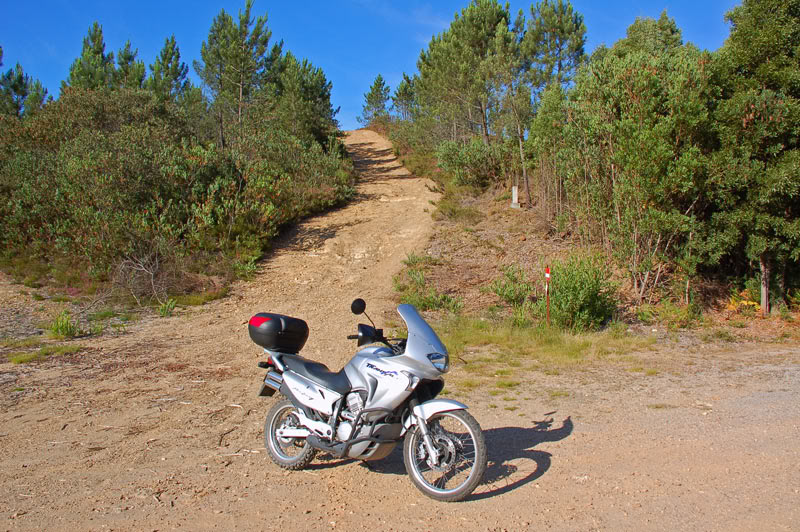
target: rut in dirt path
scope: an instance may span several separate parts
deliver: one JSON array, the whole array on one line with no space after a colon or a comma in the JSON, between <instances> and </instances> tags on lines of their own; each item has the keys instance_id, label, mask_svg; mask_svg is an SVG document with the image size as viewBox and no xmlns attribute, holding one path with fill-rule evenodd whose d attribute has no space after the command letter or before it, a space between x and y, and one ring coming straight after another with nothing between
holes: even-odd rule
<instances>
[{"instance_id":1,"label":"rut in dirt path","mask_svg":"<svg viewBox=\"0 0 800 532\"><path fill-rule=\"evenodd\" d=\"M267 309L300 317L309 322L311 333L304 355L342 366L352 355L354 346L344 338L354 330L354 318L349 311L349 304L356 297L364 298L373 317L385 314L396 319L392 297L392 276L399 271L408 252L422 250L429 240L433 227L429 209L436 196L427 185L427 180L414 177L398 162L388 141L369 129L348 132L345 143L360 176L355 200L343 208L303 222L279 240L255 282L249 283L242 294L253 310Z\"/></svg>"}]
</instances>

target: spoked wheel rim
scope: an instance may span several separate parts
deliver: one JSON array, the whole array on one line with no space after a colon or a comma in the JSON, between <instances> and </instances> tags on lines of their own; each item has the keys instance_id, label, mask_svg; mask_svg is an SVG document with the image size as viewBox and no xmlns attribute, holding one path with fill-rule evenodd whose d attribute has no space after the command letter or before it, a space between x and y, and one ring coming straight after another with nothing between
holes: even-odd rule
<instances>
[{"instance_id":1,"label":"spoked wheel rim","mask_svg":"<svg viewBox=\"0 0 800 532\"><path fill-rule=\"evenodd\" d=\"M271 446L273 451L281 458L288 461L296 459L305 449L307 442L302 438L285 438L278 436L277 431L282 428L296 428L301 426L295 412L295 408L291 405L287 405L274 416L269 436Z\"/></svg>"},{"instance_id":2,"label":"spoked wheel rim","mask_svg":"<svg viewBox=\"0 0 800 532\"><path fill-rule=\"evenodd\" d=\"M478 469L477 437L473 429L458 417L446 412L433 417L428 424L434 446L439 451L439 459L435 462L428 452L420 431L416 430L411 444L412 452L412 473L421 484L431 491L441 495L453 494L461 488L471 482Z\"/></svg>"}]
</instances>

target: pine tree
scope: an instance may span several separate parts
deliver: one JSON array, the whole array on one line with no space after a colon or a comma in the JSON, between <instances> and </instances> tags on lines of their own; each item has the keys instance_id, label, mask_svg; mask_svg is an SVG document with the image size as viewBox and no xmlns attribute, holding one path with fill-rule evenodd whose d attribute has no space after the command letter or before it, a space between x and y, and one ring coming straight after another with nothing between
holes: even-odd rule
<instances>
[{"instance_id":1,"label":"pine tree","mask_svg":"<svg viewBox=\"0 0 800 532\"><path fill-rule=\"evenodd\" d=\"M501 103L507 123L504 129L515 139L518 149L523 183L526 191L528 208L532 206L532 200L528 175L528 166L524 147L525 133L533 112L531 105L531 91L526 79L527 69L531 61L525 54L527 49L523 46L525 34L525 21L523 13L520 9L512 29L502 25L498 25L489 57L484 66L488 69L487 78L492 79L496 97Z\"/></svg>"},{"instance_id":2,"label":"pine tree","mask_svg":"<svg viewBox=\"0 0 800 532\"><path fill-rule=\"evenodd\" d=\"M403 79L398 85L392 97L392 107L401 120L411 120L416 103L415 102L415 92L414 88L415 78L411 78L404 72Z\"/></svg>"},{"instance_id":3,"label":"pine tree","mask_svg":"<svg viewBox=\"0 0 800 532\"><path fill-rule=\"evenodd\" d=\"M362 125L369 125L376 121L387 117L388 113L386 105L389 99L390 90L381 74L378 74L375 79L368 92L364 94L365 103L362 109L362 115L356 118Z\"/></svg>"},{"instance_id":4,"label":"pine tree","mask_svg":"<svg viewBox=\"0 0 800 532\"><path fill-rule=\"evenodd\" d=\"M131 45L130 41L126 41L125 45L119 51L117 57L117 68L113 74L113 80L112 84L114 88L127 88L138 89L143 88L145 75L145 64L141 61L137 61L138 50L131 50Z\"/></svg>"},{"instance_id":5,"label":"pine tree","mask_svg":"<svg viewBox=\"0 0 800 532\"><path fill-rule=\"evenodd\" d=\"M0 114L12 115L18 117L31 116L38 112L45 103L47 96L47 91L38 79L33 79L26 73L18 62L15 67L0 76Z\"/></svg>"},{"instance_id":6,"label":"pine tree","mask_svg":"<svg viewBox=\"0 0 800 532\"><path fill-rule=\"evenodd\" d=\"M432 39L427 49L422 51L417 64L420 73L417 85L419 99L428 112L442 120L451 122L453 131L452 136L456 141L458 126L465 127L469 133L480 132L485 145L489 145L490 124L496 102L492 102L492 84L482 63L487 59L498 25L508 25L510 17L508 11L495 0L472 0L469 5L456 15L448 30Z\"/></svg>"},{"instance_id":7,"label":"pine tree","mask_svg":"<svg viewBox=\"0 0 800 532\"><path fill-rule=\"evenodd\" d=\"M333 109L330 98L332 85L326 78L321 68L317 68L307 60L299 61L290 51L284 57L277 85L277 101L275 112L281 124L293 135L309 144L315 141L326 148L329 136L338 128L335 116L339 109Z\"/></svg>"},{"instance_id":8,"label":"pine tree","mask_svg":"<svg viewBox=\"0 0 800 532\"><path fill-rule=\"evenodd\" d=\"M549 83L557 83L564 86L570 83L584 58L584 48L586 40L586 28L582 15L574 10L569 0L543 0L537 4L531 6L531 16L525 36L521 45L525 55L531 63L529 77L535 90L542 91Z\"/></svg>"},{"instance_id":9,"label":"pine tree","mask_svg":"<svg viewBox=\"0 0 800 532\"><path fill-rule=\"evenodd\" d=\"M225 147L224 125L229 119L241 126L247 104L255 94L274 74L271 70L281 55L283 42L276 43L267 54L271 32L267 27L267 14L254 19L250 16L254 0L246 0L245 9L238 14L238 23L234 23L234 19L222 9L213 21L207 41L203 42L201 48L201 61L195 61L194 68L212 94L215 111L218 121L220 144Z\"/></svg>"},{"instance_id":10,"label":"pine tree","mask_svg":"<svg viewBox=\"0 0 800 532\"><path fill-rule=\"evenodd\" d=\"M172 98L178 98L188 86L187 78L188 66L180 60L181 56L174 34L165 40L165 44L154 63L150 65L151 74L146 83L147 88L163 99Z\"/></svg>"},{"instance_id":11,"label":"pine tree","mask_svg":"<svg viewBox=\"0 0 800 532\"><path fill-rule=\"evenodd\" d=\"M75 60L71 66L68 78L62 82L62 90L69 86L90 89L97 89L111 87L114 75L114 56L113 52L106 55L102 27L95 21L83 41L83 49L80 57Z\"/></svg>"}]
</instances>

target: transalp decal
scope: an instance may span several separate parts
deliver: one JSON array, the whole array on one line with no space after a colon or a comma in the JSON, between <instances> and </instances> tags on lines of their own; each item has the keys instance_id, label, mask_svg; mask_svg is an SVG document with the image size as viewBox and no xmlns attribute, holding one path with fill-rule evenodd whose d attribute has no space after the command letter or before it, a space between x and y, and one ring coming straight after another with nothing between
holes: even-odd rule
<instances>
[{"instance_id":1,"label":"transalp decal","mask_svg":"<svg viewBox=\"0 0 800 532\"><path fill-rule=\"evenodd\" d=\"M366 367L375 371L382 376L386 377L386 376L394 378L398 375L397 371L384 370L376 366L371 363L366 363Z\"/></svg>"}]
</instances>

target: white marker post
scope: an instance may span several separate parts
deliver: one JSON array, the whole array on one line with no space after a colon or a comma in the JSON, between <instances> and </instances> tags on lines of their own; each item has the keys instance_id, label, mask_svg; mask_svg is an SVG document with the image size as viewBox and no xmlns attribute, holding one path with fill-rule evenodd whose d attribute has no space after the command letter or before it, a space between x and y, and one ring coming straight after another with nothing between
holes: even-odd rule
<instances>
[{"instance_id":1,"label":"white marker post","mask_svg":"<svg viewBox=\"0 0 800 532\"><path fill-rule=\"evenodd\" d=\"M514 208L519 209L520 205L518 199L518 187L516 186L512 186L512 200L511 207Z\"/></svg>"},{"instance_id":2,"label":"white marker post","mask_svg":"<svg viewBox=\"0 0 800 532\"><path fill-rule=\"evenodd\" d=\"M546 266L545 271L545 280L546 302L546 318L548 326L550 326L550 306L549 287L550 279L551 275L549 266Z\"/></svg>"}]
</instances>

